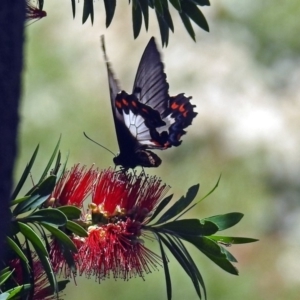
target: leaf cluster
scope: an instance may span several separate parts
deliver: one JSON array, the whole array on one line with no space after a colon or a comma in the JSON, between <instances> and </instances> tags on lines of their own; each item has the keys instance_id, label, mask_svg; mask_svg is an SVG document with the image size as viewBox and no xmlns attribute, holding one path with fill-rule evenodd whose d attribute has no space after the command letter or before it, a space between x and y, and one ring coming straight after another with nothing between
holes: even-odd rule
<instances>
[{"instance_id":1,"label":"leaf cluster","mask_svg":"<svg viewBox=\"0 0 300 300\"><path fill-rule=\"evenodd\" d=\"M54 188L57 181L65 170L67 159L64 164L61 164L61 155L58 150L60 138L37 184L22 196L18 198L24 184L30 173L38 153L39 146L37 146L11 196L11 231L6 240L8 250L6 260L7 262L15 260L19 261L22 269L22 285L15 288L13 279L14 275L13 270L6 266L0 273L0 282L1 290L4 291L1 295L5 299L18 299L16 298L28 299L32 298L34 287L34 256L36 256L42 265L48 279L49 285L44 288L41 292L43 296L57 294L64 288L69 281L65 280L58 282L56 278L49 259L49 252L50 246L48 240L49 232L60 246L62 251L71 270L75 272L75 264L73 255L77 250L74 244L65 231L73 232L80 236L86 236L86 231L81 227L70 220L80 218L80 210L72 206L66 206L59 208L43 208L43 204L50 196ZM49 170L53 164L53 169Z\"/></svg>"},{"instance_id":2,"label":"leaf cluster","mask_svg":"<svg viewBox=\"0 0 300 300\"><path fill-rule=\"evenodd\" d=\"M146 31L148 30L149 22L149 8L154 10L156 15L161 35L162 45L168 45L169 37L169 31L174 32L174 26L170 12L169 2L178 13L188 33L195 42L195 33L191 21L192 21L201 28L206 31L209 31L209 26L203 14L199 8L199 6L209 6L210 4L209 0L134 0L130 1L132 6L132 16L133 32L134 38L137 38L140 32L144 18L144 23ZM105 24L108 28L114 17L116 6L116 0L103 0L106 14L106 20ZM94 20L94 4L93 0L84 0L83 8L82 23L85 23L90 17L92 24ZM76 15L76 0L71 0L73 17Z\"/></svg>"},{"instance_id":3,"label":"leaf cluster","mask_svg":"<svg viewBox=\"0 0 300 300\"><path fill-rule=\"evenodd\" d=\"M214 235L218 232L229 228L237 224L242 219L243 214L236 212L199 219L181 219L183 215L193 207L202 201L216 189L219 183L220 178L212 190L201 199L192 204L199 190L199 185L192 186L188 191L186 195L182 197L163 213L162 212L171 201L172 195L165 198L157 208L155 214L149 219L147 224L144 229L153 233L159 243L165 274L167 294L168 299L172 299L172 287L166 251L168 249L184 270L191 280L198 296L201 300L202 295L207 298L206 290L203 278L193 259L186 248L184 241L193 245L201 252L221 268L227 272L234 275L238 275L238 272L233 263L237 262L236 258L225 248L233 244L239 244L250 243L258 240L250 238ZM153 222L157 217L157 221Z\"/></svg>"}]
</instances>

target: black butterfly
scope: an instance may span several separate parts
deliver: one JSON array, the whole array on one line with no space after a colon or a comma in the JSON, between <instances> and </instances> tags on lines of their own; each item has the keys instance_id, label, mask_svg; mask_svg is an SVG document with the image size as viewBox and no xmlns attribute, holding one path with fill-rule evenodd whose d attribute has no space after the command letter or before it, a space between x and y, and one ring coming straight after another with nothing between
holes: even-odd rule
<instances>
[{"instance_id":1,"label":"black butterfly","mask_svg":"<svg viewBox=\"0 0 300 300\"><path fill-rule=\"evenodd\" d=\"M117 137L120 150L120 154L113 159L114 163L121 166L126 169L138 166L147 167L158 167L161 163L161 159L154 153L147 149L158 149L162 150L181 144L180 137L186 133L183 129L192 124L193 118L198 114L192 109L196 106L190 103L191 97L185 97L183 93L171 98L168 93L169 86L167 82L160 56L156 46L154 37L151 38L141 58L134 83L132 94L128 94L119 88L117 80L115 79L106 54L104 42L104 38L102 35L102 46L107 67L111 102Z\"/></svg>"}]
</instances>

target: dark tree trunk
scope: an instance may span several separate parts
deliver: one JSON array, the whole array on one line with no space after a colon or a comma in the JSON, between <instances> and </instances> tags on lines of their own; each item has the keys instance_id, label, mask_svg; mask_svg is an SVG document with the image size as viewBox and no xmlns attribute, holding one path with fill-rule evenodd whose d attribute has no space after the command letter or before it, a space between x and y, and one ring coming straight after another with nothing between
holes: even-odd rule
<instances>
[{"instance_id":1,"label":"dark tree trunk","mask_svg":"<svg viewBox=\"0 0 300 300\"><path fill-rule=\"evenodd\" d=\"M0 3L0 258L2 258L5 248L3 245L7 231L8 231L10 222L10 217L8 205L12 188L14 163L17 151L17 133L19 120L18 113L18 109L21 87L21 75L23 60L23 49L25 10L25 0L1 0Z\"/></svg>"}]
</instances>

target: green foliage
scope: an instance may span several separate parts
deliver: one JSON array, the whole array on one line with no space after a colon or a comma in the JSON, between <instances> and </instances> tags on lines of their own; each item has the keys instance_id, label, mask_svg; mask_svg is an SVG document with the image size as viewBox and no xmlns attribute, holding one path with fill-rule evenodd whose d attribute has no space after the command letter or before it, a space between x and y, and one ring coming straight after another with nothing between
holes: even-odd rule
<instances>
[{"instance_id":1,"label":"green foliage","mask_svg":"<svg viewBox=\"0 0 300 300\"><path fill-rule=\"evenodd\" d=\"M229 228L237 224L242 219L243 214L237 212L214 216L202 219L179 219L188 211L193 207L198 204L215 190L219 184L220 178L219 178L214 188L210 191L201 199L191 205L197 194L199 189L199 185L192 186L188 191L185 197L184 195L177 201L159 218L157 222L152 222L163 210L170 201L172 197L170 196L164 199L158 207L158 211L149 219L147 224L144 229L153 233L159 243L165 274L168 300L172 298L172 286L168 263L167 255L164 248L165 247L169 250L190 278L193 284L197 294L200 299L202 298L202 289L205 300L207 297L204 282L201 274L198 268L189 254L183 242L184 241L191 243L201 252L221 268L227 272L234 275L238 275L238 271L232 263L238 262L235 258L224 246L229 246L233 243L250 243L258 240L240 237L218 236L213 235L218 232Z\"/></svg>"},{"instance_id":2,"label":"green foliage","mask_svg":"<svg viewBox=\"0 0 300 300\"><path fill-rule=\"evenodd\" d=\"M149 20L149 8L154 9L155 11L161 35L162 46L168 45L169 37L169 31L174 32L174 27L168 4L169 1L179 14L185 27L191 37L195 42L195 33L191 23L191 20L197 25L205 31L209 31L209 26L204 16L198 6L209 6L210 2L207 0L151 0L132 0L132 14L133 34L134 38L138 38L143 22L143 17L146 31L148 30ZM107 28L111 24L116 8L116 0L103 0L106 14L106 20L105 24ZM94 17L94 5L93 0L84 0L83 9L82 23L85 23L90 16L91 22L93 25ZM76 14L76 0L71 0L73 18Z\"/></svg>"}]
</instances>

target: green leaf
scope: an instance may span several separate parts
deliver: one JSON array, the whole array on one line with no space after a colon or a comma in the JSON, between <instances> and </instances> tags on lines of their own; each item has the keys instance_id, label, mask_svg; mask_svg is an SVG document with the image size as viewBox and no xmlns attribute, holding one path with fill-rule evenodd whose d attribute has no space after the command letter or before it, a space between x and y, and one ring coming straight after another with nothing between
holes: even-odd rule
<instances>
[{"instance_id":1,"label":"green leaf","mask_svg":"<svg viewBox=\"0 0 300 300\"><path fill-rule=\"evenodd\" d=\"M5 292L9 294L9 297L4 299L10 300L17 299L26 299L25 295L29 293L31 286L30 284L26 284L19 286L8 290Z\"/></svg>"},{"instance_id":2,"label":"green leaf","mask_svg":"<svg viewBox=\"0 0 300 300\"><path fill-rule=\"evenodd\" d=\"M10 277L13 273L15 271L8 271L0 275L0 286L4 284Z\"/></svg>"},{"instance_id":3,"label":"green leaf","mask_svg":"<svg viewBox=\"0 0 300 300\"><path fill-rule=\"evenodd\" d=\"M59 148L59 145L61 140L61 136L60 136L58 141L47 165L37 185L41 184L44 180L48 173L54 160Z\"/></svg>"},{"instance_id":4,"label":"green leaf","mask_svg":"<svg viewBox=\"0 0 300 300\"><path fill-rule=\"evenodd\" d=\"M161 239L166 246L167 246L169 250L185 271L187 274L191 279L194 285L196 291L200 299L201 299L201 293L197 277L194 270L192 265L190 263L186 257L184 252L182 250L170 237L166 236L168 240L167 240L162 236L161 235Z\"/></svg>"},{"instance_id":5,"label":"green leaf","mask_svg":"<svg viewBox=\"0 0 300 300\"><path fill-rule=\"evenodd\" d=\"M94 17L94 13L93 0L84 0L83 14L82 19L82 24L84 24L88 18L90 15L91 17L91 22L93 25Z\"/></svg>"},{"instance_id":6,"label":"green leaf","mask_svg":"<svg viewBox=\"0 0 300 300\"><path fill-rule=\"evenodd\" d=\"M142 12L140 6L135 2L138 0L133 0L132 9L132 16L133 28L134 38L135 40L138 36L139 35L142 23Z\"/></svg>"},{"instance_id":7,"label":"green leaf","mask_svg":"<svg viewBox=\"0 0 300 300\"><path fill-rule=\"evenodd\" d=\"M194 271L198 281L200 284L202 288L204 293L205 299L207 299L207 296L205 284L203 278L194 261L187 250L186 249L184 245L180 239L176 238L175 241L181 248L189 262ZM196 287L195 288L196 290Z\"/></svg>"},{"instance_id":8,"label":"green leaf","mask_svg":"<svg viewBox=\"0 0 300 300\"><path fill-rule=\"evenodd\" d=\"M46 229L56 238L68 249L73 252L77 252L77 249L75 245L69 237L63 232L59 229L47 223L41 222L41 225Z\"/></svg>"},{"instance_id":9,"label":"green leaf","mask_svg":"<svg viewBox=\"0 0 300 300\"><path fill-rule=\"evenodd\" d=\"M185 237L184 239L189 242L191 243L204 254L224 270L231 274L235 275L239 275L237 270L230 262L227 258L226 252L225 254L222 247L221 247L216 243L208 238L204 237Z\"/></svg>"},{"instance_id":10,"label":"green leaf","mask_svg":"<svg viewBox=\"0 0 300 300\"><path fill-rule=\"evenodd\" d=\"M209 238L214 240L222 244L228 245L229 246L232 244L242 244L255 242L260 240L257 239L241 237L236 237L222 236L218 236L212 235L214 236L210 236Z\"/></svg>"},{"instance_id":11,"label":"green leaf","mask_svg":"<svg viewBox=\"0 0 300 300\"><path fill-rule=\"evenodd\" d=\"M112 20L115 12L116 4L116 0L104 0L104 2L106 13L106 28L108 28L111 23Z\"/></svg>"},{"instance_id":12,"label":"green leaf","mask_svg":"<svg viewBox=\"0 0 300 300\"><path fill-rule=\"evenodd\" d=\"M195 38L195 34L190 21L189 17L183 12L179 12L179 14L186 29L193 40L196 41Z\"/></svg>"},{"instance_id":13,"label":"green leaf","mask_svg":"<svg viewBox=\"0 0 300 300\"><path fill-rule=\"evenodd\" d=\"M25 201L31 197L29 194L28 196L27 196L20 198L14 200L10 202L10 206L13 206L24 201Z\"/></svg>"},{"instance_id":14,"label":"green leaf","mask_svg":"<svg viewBox=\"0 0 300 300\"><path fill-rule=\"evenodd\" d=\"M57 226L63 226L67 223L67 219L64 213L57 209L48 208L46 209L41 209L22 219L23 222L41 222L50 224Z\"/></svg>"},{"instance_id":15,"label":"green leaf","mask_svg":"<svg viewBox=\"0 0 300 300\"><path fill-rule=\"evenodd\" d=\"M163 8L162 4L160 0L154 0L154 6L156 11L161 15L163 14Z\"/></svg>"},{"instance_id":16,"label":"green leaf","mask_svg":"<svg viewBox=\"0 0 300 300\"><path fill-rule=\"evenodd\" d=\"M75 18L76 10L76 5L75 0L71 0L72 8L73 20Z\"/></svg>"},{"instance_id":17,"label":"green leaf","mask_svg":"<svg viewBox=\"0 0 300 300\"><path fill-rule=\"evenodd\" d=\"M81 237L87 237L88 235L87 231L81 226L76 223L72 221L68 220L66 226L66 228L75 234Z\"/></svg>"},{"instance_id":18,"label":"green leaf","mask_svg":"<svg viewBox=\"0 0 300 300\"><path fill-rule=\"evenodd\" d=\"M185 197L183 196L176 202L175 203L172 207L168 209L156 223L155 225L166 222L167 221L181 213L189 204L193 201L197 194L199 189L199 184L198 184L189 188L189 189Z\"/></svg>"},{"instance_id":19,"label":"green leaf","mask_svg":"<svg viewBox=\"0 0 300 300\"><path fill-rule=\"evenodd\" d=\"M204 221L208 221L212 222L218 226L219 230L220 231L224 230L233 226L237 224L242 219L244 215L241 213L234 212L232 213L225 214L221 215L218 215L202 219Z\"/></svg>"},{"instance_id":20,"label":"green leaf","mask_svg":"<svg viewBox=\"0 0 300 300\"><path fill-rule=\"evenodd\" d=\"M198 219L186 219L182 220L179 220L167 223L162 225L156 228L162 229L165 232L170 233L182 236L202 236L209 235L213 234L218 231L218 227L213 223L208 221L203 222Z\"/></svg>"},{"instance_id":21,"label":"green leaf","mask_svg":"<svg viewBox=\"0 0 300 300\"><path fill-rule=\"evenodd\" d=\"M78 207L74 206L60 206L62 207L58 207L57 209L64 213L67 217L67 218L72 220L73 219L79 219L81 215L81 211Z\"/></svg>"},{"instance_id":22,"label":"green leaf","mask_svg":"<svg viewBox=\"0 0 300 300\"><path fill-rule=\"evenodd\" d=\"M55 186L56 180L56 176L52 175L47 178L41 183L37 186L33 192L31 197L25 201L22 202L17 205L13 211L13 213L15 216L19 214L23 213L36 208L38 207L46 201L52 192Z\"/></svg>"},{"instance_id":23,"label":"green leaf","mask_svg":"<svg viewBox=\"0 0 300 300\"><path fill-rule=\"evenodd\" d=\"M180 2L182 1L178 0L170 0L170 2L174 7L176 9L180 12L181 12L181 6Z\"/></svg>"},{"instance_id":24,"label":"green leaf","mask_svg":"<svg viewBox=\"0 0 300 300\"><path fill-rule=\"evenodd\" d=\"M10 247L19 257L21 259L27 264L28 264L28 260L25 254L24 253L14 240L7 236L7 243Z\"/></svg>"},{"instance_id":25,"label":"green leaf","mask_svg":"<svg viewBox=\"0 0 300 300\"><path fill-rule=\"evenodd\" d=\"M155 219L158 214L168 205L171 200L173 196L173 195L174 194L170 195L163 199L159 204L155 210L155 211L148 221L146 222L149 223L154 219Z\"/></svg>"},{"instance_id":26,"label":"green leaf","mask_svg":"<svg viewBox=\"0 0 300 300\"><path fill-rule=\"evenodd\" d=\"M190 18L200 27L206 31L209 31L209 27L207 22L204 16L197 6L192 2L185 1L181 3L182 11Z\"/></svg>"},{"instance_id":27,"label":"green leaf","mask_svg":"<svg viewBox=\"0 0 300 300\"><path fill-rule=\"evenodd\" d=\"M149 18L148 5L148 1L146 0L138 0L139 5L141 9L142 13L144 17L144 20L146 31L148 31Z\"/></svg>"},{"instance_id":28,"label":"green leaf","mask_svg":"<svg viewBox=\"0 0 300 300\"><path fill-rule=\"evenodd\" d=\"M27 225L21 222L17 222L20 229L20 231L32 244L36 251L37 249L45 256L49 255L48 254L46 249L39 236Z\"/></svg>"},{"instance_id":29,"label":"green leaf","mask_svg":"<svg viewBox=\"0 0 300 300\"><path fill-rule=\"evenodd\" d=\"M158 22L161 35L162 46L166 45L166 46L168 45L169 35L169 28L165 21L160 13L156 10L156 14Z\"/></svg>"},{"instance_id":30,"label":"green leaf","mask_svg":"<svg viewBox=\"0 0 300 300\"><path fill-rule=\"evenodd\" d=\"M193 2L197 4L197 5L204 6L210 6L210 4L209 0L190 0L190 2Z\"/></svg>"},{"instance_id":31,"label":"green leaf","mask_svg":"<svg viewBox=\"0 0 300 300\"><path fill-rule=\"evenodd\" d=\"M0 276L1 276L6 273L9 272L10 272L11 268L10 270L10 267L6 267L1 270L0 271Z\"/></svg>"},{"instance_id":32,"label":"green leaf","mask_svg":"<svg viewBox=\"0 0 300 300\"><path fill-rule=\"evenodd\" d=\"M164 8L163 15L163 17L166 23L172 32L174 32L174 27L172 19L168 8Z\"/></svg>"},{"instance_id":33,"label":"green leaf","mask_svg":"<svg viewBox=\"0 0 300 300\"><path fill-rule=\"evenodd\" d=\"M33 165L39 149L39 145L38 144L29 162L24 170L24 171L13 193L12 192L11 200L15 199L23 186L28 176Z\"/></svg>"},{"instance_id":34,"label":"green leaf","mask_svg":"<svg viewBox=\"0 0 300 300\"><path fill-rule=\"evenodd\" d=\"M69 152L68 152L64 163L60 166L60 169L57 173L56 177L57 177L56 181L58 181L65 172L67 163L69 156Z\"/></svg>"},{"instance_id":35,"label":"green leaf","mask_svg":"<svg viewBox=\"0 0 300 300\"><path fill-rule=\"evenodd\" d=\"M161 235L157 234L155 234L158 240L160 248L162 260L163 261L163 265L165 274L166 285L167 291L167 299L170 300L172 299L172 287L170 274L168 266L168 260L163 247L161 240Z\"/></svg>"}]
</instances>

